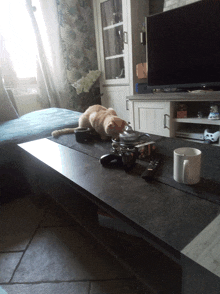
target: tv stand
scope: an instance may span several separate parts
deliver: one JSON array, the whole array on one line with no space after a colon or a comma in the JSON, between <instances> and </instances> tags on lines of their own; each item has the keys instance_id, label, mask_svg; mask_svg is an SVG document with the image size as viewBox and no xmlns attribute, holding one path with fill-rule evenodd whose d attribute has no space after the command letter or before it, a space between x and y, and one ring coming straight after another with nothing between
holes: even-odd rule
<instances>
[{"instance_id":1,"label":"tv stand","mask_svg":"<svg viewBox=\"0 0 220 294\"><path fill-rule=\"evenodd\" d=\"M206 129L211 129L213 132L220 131L220 120L211 120L207 118L212 104L218 105L220 111L220 91L207 91L180 92L155 92L152 94L144 94L131 96L127 97L129 105L130 122L135 131L146 132L151 134L160 135L168 137L178 137L181 131L187 130L193 133L199 134L203 134ZM177 118L177 111L180 104L184 104L187 109L187 118ZM206 143L204 140L185 135L184 139L196 140L197 142ZM198 118L198 112L202 113L202 118ZM219 140L214 144L220 146L220 140Z\"/></svg>"}]
</instances>

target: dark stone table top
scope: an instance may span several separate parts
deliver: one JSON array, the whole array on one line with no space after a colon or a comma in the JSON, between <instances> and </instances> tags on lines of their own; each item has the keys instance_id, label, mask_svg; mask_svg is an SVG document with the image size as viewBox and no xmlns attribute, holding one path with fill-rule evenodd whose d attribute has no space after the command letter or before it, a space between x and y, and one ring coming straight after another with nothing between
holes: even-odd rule
<instances>
[{"instance_id":1,"label":"dark stone table top","mask_svg":"<svg viewBox=\"0 0 220 294\"><path fill-rule=\"evenodd\" d=\"M217 174L219 167L219 147L213 148L215 146L201 146L201 144L193 144L194 148L199 146L204 154L203 169L202 174L206 182L210 180L214 187L209 200L203 198L208 194L204 192L201 198L198 191L202 191L206 183L195 192L182 189L172 184L172 177L170 176L172 171L172 153L174 149L182 146L188 146L188 143L181 140L157 137L152 136L156 144L157 149L165 158L165 166L161 168L162 172L152 182L147 182L140 177L141 168L143 168L139 162L131 171L126 172L121 168L107 168L102 166L99 162L99 158L109 150L111 143L95 141L85 144L76 143L74 135L65 135L57 139L43 139L21 144L19 146L55 170L73 183L81 187L95 200L103 207L108 210L114 215L125 221L131 225L145 236L159 241L175 251L180 252L208 225L219 215L220 209L218 202L219 183ZM215 162L216 168L212 167ZM212 169L209 174L210 167Z\"/></svg>"}]
</instances>

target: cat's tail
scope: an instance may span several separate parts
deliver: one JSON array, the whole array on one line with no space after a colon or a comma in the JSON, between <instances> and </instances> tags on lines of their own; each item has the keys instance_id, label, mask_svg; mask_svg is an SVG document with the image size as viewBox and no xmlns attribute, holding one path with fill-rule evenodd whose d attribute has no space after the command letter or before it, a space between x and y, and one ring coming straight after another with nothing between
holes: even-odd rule
<instances>
[{"instance_id":1,"label":"cat's tail","mask_svg":"<svg viewBox=\"0 0 220 294\"><path fill-rule=\"evenodd\" d=\"M75 133L75 129L77 128L64 128L66 129L56 130L51 133L51 135L54 137L59 137L61 135Z\"/></svg>"}]
</instances>

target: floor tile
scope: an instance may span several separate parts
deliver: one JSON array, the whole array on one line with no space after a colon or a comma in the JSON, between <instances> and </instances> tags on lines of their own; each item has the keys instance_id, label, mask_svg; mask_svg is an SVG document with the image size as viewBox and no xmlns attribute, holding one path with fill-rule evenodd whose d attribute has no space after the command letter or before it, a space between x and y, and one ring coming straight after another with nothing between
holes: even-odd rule
<instances>
[{"instance_id":1,"label":"floor tile","mask_svg":"<svg viewBox=\"0 0 220 294\"><path fill-rule=\"evenodd\" d=\"M28 248L13 278L12 282L21 282L58 281L85 280L90 280L128 278L129 274L123 269L113 257L108 254L94 242L88 243L88 240L71 227L67 228L63 227L64 228L43 228L39 229Z\"/></svg>"},{"instance_id":2,"label":"floor tile","mask_svg":"<svg viewBox=\"0 0 220 294\"><path fill-rule=\"evenodd\" d=\"M17 199L9 203L5 204L0 207L0 252L4 252L24 250L25 249L38 225L40 222L43 215L43 209L38 208L27 198L23 198L21 199Z\"/></svg>"},{"instance_id":3,"label":"floor tile","mask_svg":"<svg viewBox=\"0 0 220 294\"><path fill-rule=\"evenodd\" d=\"M88 294L89 292L89 282L62 282L60 283L52 283L30 284L22 284L6 285L2 285L2 288L7 291L7 294L56 294Z\"/></svg>"},{"instance_id":4,"label":"floor tile","mask_svg":"<svg viewBox=\"0 0 220 294\"><path fill-rule=\"evenodd\" d=\"M150 294L150 292L146 290L144 290L140 284L135 280L114 280L110 281L105 281L93 282L91 283L91 287L90 294Z\"/></svg>"},{"instance_id":5,"label":"floor tile","mask_svg":"<svg viewBox=\"0 0 220 294\"><path fill-rule=\"evenodd\" d=\"M9 282L13 274L13 273L21 258L23 253L21 252L16 252L18 253L12 252L14 253L0 253L0 283L5 283Z\"/></svg>"}]
</instances>

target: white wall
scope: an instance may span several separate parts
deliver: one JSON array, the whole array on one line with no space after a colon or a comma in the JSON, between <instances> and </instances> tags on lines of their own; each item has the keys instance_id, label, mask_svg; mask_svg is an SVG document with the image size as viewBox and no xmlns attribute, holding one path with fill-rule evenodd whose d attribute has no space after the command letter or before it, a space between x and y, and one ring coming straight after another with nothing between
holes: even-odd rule
<instances>
[{"instance_id":1,"label":"white wall","mask_svg":"<svg viewBox=\"0 0 220 294\"><path fill-rule=\"evenodd\" d=\"M43 109L39 95L40 95L36 80L36 78L25 78L23 79L19 79L19 80L14 88L13 86L11 89L13 93L16 105L18 110L18 114L21 116L22 115L36 110L40 110Z\"/></svg>"},{"instance_id":2,"label":"white wall","mask_svg":"<svg viewBox=\"0 0 220 294\"><path fill-rule=\"evenodd\" d=\"M190 4L201 0L164 0L164 7L163 11L171 10L172 9L182 6Z\"/></svg>"},{"instance_id":3,"label":"white wall","mask_svg":"<svg viewBox=\"0 0 220 294\"><path fill-rule=\"evenodd\" d=\"M38 110L42 109L42 108L39 101L38 94L25 94L23 95L15 96L15 100L17 108L18 108L18 112L19 116L20 116L27 113Z\"/></svg>"}]
</instances>

